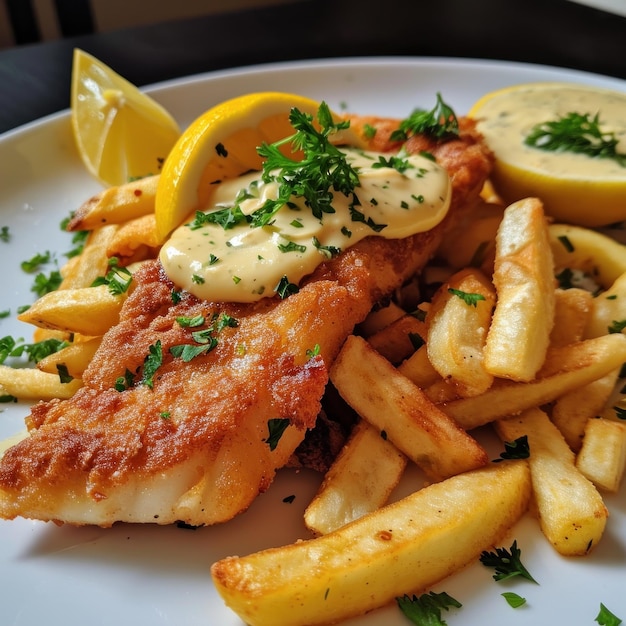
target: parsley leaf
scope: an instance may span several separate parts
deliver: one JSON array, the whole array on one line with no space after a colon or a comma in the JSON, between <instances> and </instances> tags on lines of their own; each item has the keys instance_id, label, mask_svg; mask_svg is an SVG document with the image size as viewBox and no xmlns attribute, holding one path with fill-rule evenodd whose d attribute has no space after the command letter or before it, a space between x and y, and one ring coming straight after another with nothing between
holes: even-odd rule
<instances>
[{"instance_id":1,"label":"parsley leaf","mask_svg":"<svg viewBox=\"0 0 626 626\"><path fill-rule=\"evenodd\" d=\"M605 132L601 129L599 114L592 116L588 113L582 114L575 112L571 112L564 116L560 116L555 120L546 121L535 125L524 141L526 145L547 151L560 152L570 152L582 154L596 158L608 158L614 160L622 167L626 167L626 154L617 152L619 141L614 132Z\"/></svg>"},{"instance_id":2,"label":"parsley leaf","mask_svg":"<svg viewBox=\"0 0 626 626\"><path fill-rule=\"evenodd\" d=\"M159 367L162 365L163 357L161 341L157 339L157 342L149 347L149 354L144 358L142 383L152 389L154 385L154 377Z\"/></svg>"},{"instance_id":3,"label":"parsley leaf","mask_svg":"<svg viewBox=\"0 0 626 626\"><path fill-rule=\"evenodd\" d=\"M268 421L268 437L262 441L267 443L271 451L275 450L284 432L289 425L290 420L285 418L274 418L269 420Z\"/></svg>"},{"instance_id":4,"label":"parsley leaf","mask_svg":"<svg viewBox=\"0 0 626 626\"><path fill-rule=\"evenodd\" d=\"M522 606L526 603L526 599L516 593L512 592L505 592L501 594L512 608L518 608Z\"/></svg>"},{"instance_id":5,"label":"parsley leaf","mask_svg":"<svg viewBox=\"0 0 626 626\"><path fill-rule=\"evenodd\" d=\"M598 622L602 626L619 626L622 622L622 620L612 613L605 605L601 603L600 606L600 610L594 621Z\"/></svg>"},{"instance_id":6,"label":"parsley leaf","mask_svg":"<svg viewBox=\"0 0 626 626\"><path fill-rule=\"evenodd\" d=\"M521 562L521 551L517 546L516 539L510 548L510 552L503 548L496 548L495 552L483 551L480 556L480 562L487 567L491 567L495 568L494 580L499 581L505 580L516 576L520 576L534 583L538 584Z\"/></svg>"},{"instance_id":7,"label":"parsley leaf","mask_svg":"<svg viewBox=\"0 0 626 626\"><path fill-rule=\"evenodd\" d=\"M446 622L441 617L441 610L449 610L449 607L461 608L462 604L445 592L439 593L431 592L418 597L414 595L412 597L405 595L400 598L396 598L396 602L403 613L411 622L417 626L445 626Z\"/></svg>"},{"instance_id":8,"label":"parsley leaf","mask_svg":"<svg viewBox=\"0 0 626 626\"><path fill-rule=\"evenodd\" d=\"M481 294L477 293L470 293L460 290L453 288L448 288L448 292L462 299L468 306L472 306L477 307L477 303L480 301L484 301L485 297Z\"/></svg>"},{"instance_id":9,"label":"parsley leaf","mask_svg":"<svg viewBox=\"0 0 626 626\"><path fill-rule=\"evenodd\" d=\"M111 257L108 261L109 270L105 276L96 278L93 282L91 286L107 285L109 292L113 295L120 295L127 292L132 282L132 273L125 267L119 266L119 262L117 258Z\"/></svg>"},{"instance_id":10,"label":"parsley leaf","mask_svg":"<svg viewBox=\"0 0 626 626\"><path fill-rule=\"evenodd\" d=\"M290 282L287 276L283 276L277 285L273 290L279 295L282 300L298 292L300 288L295 284Z\"/></svg>"},{"instance_id":11,"label":"parsley leaf","mask_svg":"<svg viewBox=\"0 0 626 626\"><path fill-rule=\"evenodd\" d=\"M334 122L328 105L322 101L317 112L317 120L322 130L318 130L313 123L313 116L293 108L289 116L290 122L296 133L272 144L263 143L256 151L264 159L262 175L264 182L279 182L279 191L277 200L268 200L252 214L252 225L263 226L269 224L276 212L286 204L292 196L304 198L305 202L317 219L322 219L323 213L335 213L332 205L333 191L341 193L348 197L354 194L355 190L360 184L357 172L348 161L344 153L331 143L329 137L333 134L348 127L349 121ZM295 151L301 151L305 154L303 160L295 160L283 154L281 147L289 143Z\"/></svg>"},{"instance_id":12,"label":"parsley leaf","mask_svg":"<svg viewBox=\"0 0 626 626\"><path fill-rule=\"evenodd\" d=\"M417 109L407 118L401 121L398 130L394 131L390 137L392 141L406 141L411 135L424 133L439 139L458 136L459 132L458 120L452 108L443 101L440 93L437 93L437 98L435 106L429 111Z\"/></svg>"},{"instance_id":13,"label":"parsley leaf","mask_svg":"<svg viewBox=\"0 0 626 626\"><path fill-rule=\"evenodd\" d=\"M493 461L497 462L508 459L525 459L530 457L530 449L527 436L524 435L511 442L504 442L505 451L501 453L499 458Z\"/></svg>"}]
</instances>

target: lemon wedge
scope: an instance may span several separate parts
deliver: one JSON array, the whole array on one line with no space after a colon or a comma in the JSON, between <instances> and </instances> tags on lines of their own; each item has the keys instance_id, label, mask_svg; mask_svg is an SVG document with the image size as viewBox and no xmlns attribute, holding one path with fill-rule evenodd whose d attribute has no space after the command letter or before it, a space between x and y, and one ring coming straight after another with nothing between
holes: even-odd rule
<instances>
[{"instance_id":1,"label":"lemon wedge","mask_svg":"<svg viewBox=\"0 0 626 626\"><path fill-rule=\"evenodd\" d=\"M507 204L531 195L542 199L547 214L559 221L590 227L601 226L626 219L626 104L626 93L577 84L545 82L521 84L488 93L478 100L471 108L468 115L477 120L477 127L494 153L495 161L492 183L497 192ZM617 158L592 156L563 148L569 139L559 138L561 149L550 151L526 144L525 140L537 126L566 118L573 114L587 116L592 122L598 114L598 125L605 138L617 141ZM567 132L572 133L572 127L568 126Z\"/></svg>"},{"instance_id":2,"label":"lemon wedge","mask_svg":"<svg viewBox=\"0 0 626 626\"><path fill-rule=\"evenodd\" d=\"M134 179L158 173L163 161L180 135L180 129L171 115L154 100L93 56L79 49L75 49L73 57L71 92L71 118L73 133L80 156L89 172L106 186L120 185Z\"/></svg>"},{"instance_id":3,"label":"lemon wedge","mask_svg":"<svg viewBox=\"0 0 626 626\"><path fill-rule=\"evenodd\" d=\"M163 240L198 208L206 207L216 183L239 176L249 171L262 169L262 161L256 149L263 143L272 143L289 136L295 132L289 121L289 112L295 107L304 113L316 116L320 102L298 95L280 92L257 92L240 96L223 102L211 108L196 119L183 133L171 151L163 167L157 190L155 212L158 237ZM348 129L336 134L333 141L359 146L362 142ZM290 148L286 145L285 153L290 154Z\"/></svg>"}]
</instances>

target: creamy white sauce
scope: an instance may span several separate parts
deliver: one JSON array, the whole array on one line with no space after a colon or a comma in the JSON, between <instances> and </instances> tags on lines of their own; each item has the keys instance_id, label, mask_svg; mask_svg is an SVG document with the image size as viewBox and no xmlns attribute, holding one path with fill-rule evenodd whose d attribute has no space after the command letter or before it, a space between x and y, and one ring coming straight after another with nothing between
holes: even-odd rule
<instances>
[{"instance_id":1,"label":"creamy white sauce","mask_svg":"<svg viewBox=\"0 0 626 626\"><path fill-rule=\"evenodd\" d=\"M582 154L570 152L552 152L526 145L523 141L537 124L555 120L573 112L581 114L599 115L600 126L603 132L614 133L619 141L617 149L619 153L626 153L626 94L593 87L551 83L533 83L526 88L506 91L488 100L481 108L478 128L500 161L512 164L521 162L536 171L549 170L552 175L564 178L596 177L605 179L624 180L626 176L626 169L613 159L592 157Z\"/></svg>"},{"instance_id":2,"label":"creamy white sauce","mask_svg":"<svg viewBox=\"0 0 626 626\"><path fill-rule=\"evenodd\" d=\"M354 190L360 203L354 207L366 221L355 221L351 210L352 198L335 191L332 204L335 213L324 213L321 220L315 218L303 198L292 198L290 203L282 207L268 226L254 227L246 223L228 229L216 224L206 224L194 230L189 223L179 227L161 249L160 258L168 277L177 285L204 300L240 302L250 302L275 295L275 289L283 277L296 284L324 261L368 236L376 235L391 239L403 238L433 228L445 217L450 203L451 184L446 170L424 156L414 155L407 157L410 167L402 172L390 167L372 167L381 154L356 150L345 150L347 159L358 172L360 185ZM251 197L240 202L241 211L249 216L269 199L277 199L279 186L276 182L263 183L259 172L239 178L224 182L216 188L206 213L232 206L240 190L245 189Z\"/></svg>"}]
</instances>

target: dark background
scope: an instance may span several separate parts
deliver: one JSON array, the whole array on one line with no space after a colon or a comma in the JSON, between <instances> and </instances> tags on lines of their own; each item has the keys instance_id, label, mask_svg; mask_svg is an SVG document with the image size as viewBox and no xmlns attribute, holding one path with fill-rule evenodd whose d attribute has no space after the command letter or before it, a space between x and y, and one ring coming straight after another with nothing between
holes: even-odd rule
<instances>
[{"instance_id":1,"label":"dark background","mask_svg":"<svg viewBox=\"0 0 626 626\"><path fill-rule=\"evenodd\" d=\"M268 62L333 57L394 55L459 57L521 61L584 70L626 79L626 18L564 0L440 0L428 2L417 0L299 0L288 4L236 11L216 15L93 34L88 12L77 2L61 24L65 38L37 44L37 31L28 28L28 16L23 17L19 45L0 51L0 132L68 107L72 49L79 46L120 71L130 81L140 86L177 77L213 70Z\"/></svg>"}]
</instances>

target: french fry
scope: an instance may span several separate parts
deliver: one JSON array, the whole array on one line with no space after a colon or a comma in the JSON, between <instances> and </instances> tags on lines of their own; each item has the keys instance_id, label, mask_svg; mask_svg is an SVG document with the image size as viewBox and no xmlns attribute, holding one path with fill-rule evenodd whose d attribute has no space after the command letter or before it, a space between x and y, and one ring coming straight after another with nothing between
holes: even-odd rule
<instances>
[{"instance_id":1,"label":"french fry","mask_svg":"<svg viewBox=\"0 0 626 626\"><path fill-rule=\"evenodd\" d=\"M530 493L529 471L525 461L509 461L462 474L432 485L324 536L242 557L229 557L215 563L211 570L214 584L227 605L251 626L292 626L329 624L361 614L390 602L396 597L424 590L477 558L481 552L499 541L527 509Z\"/></svg>"},{"instance_id":2,"label":"french fry","mask_svg":"<svg viewBox=\"0 0 626 626\"><path fill-rule=\"evenodd\" d=\"M626 424L600 418L592 418L587 423L581 448L577 456L576 465L581 472L601 490L613 493L618 491L624 475L626 464Z\"/></svg>"},{"instance_id":3,"label":"french fry","mask_svg":"<svg viewBox=\"0 0 626 626\"><path fill-rule=\"evenodd\" d=\"M423 389L433 384L441 379L440 375L434 368L429 360L426 345L424 344L407 359L398 365L398 370L416 385Z\"/></svg>"},{"instance_id":4,"label":"french fry","mask_svg":"<svg viewBox=\"0 0 626 626\"><path fill-rule=\"evenodd\" d=\"M562 224L552 224L547 228L553 253L555 267L558 271L563 268L577 269L594 278L604 289L608 289L618 278L621 274L626 273L626 247L614 239L597 231L578 226Z\"/></svg>"},{"instance_id":5,"label":"french fry","mask_svg":"<svg viewBox=\"0 0 626 626\"><path fill-rule=\"evenodd\" d=\"M368 341L372 347L393 364L398 364L412 354L416 349L416 341L425 339L427 332L426 324L412 315L405 314L374 334L368 337Z\"/></svg>"},{"instance_id":6,"label":"french fry","mask_svg":"<svg viewBox=\"0 0 626 626\"><path fill-rule=\"evenodd\" d=\"M567 556L578 556L587 554L598 544L603 534L608 516L608 512L601 496L594 485L576 467L574 454L546 413L537 408L532 408L517 416L496 421L496 430L503 441L513 441L523 436L527 436L530 449L529 465L534 499L542 531L553 547L561 554Z\"/></svg>"},{"instance_id":7,"label":"french fry","mask_svg":"<svg viewBox=\"0 0 626 626\"><path fill-rule=\"evenodd\" d=\"M439 405L442 410L463 428L470 430L499 418L520 413L524 410L551 402L566 393L590 383L608 374L626 362L626 337L619 334L613 334L550 350L545 367L538 378L532 382L496 381L489 390L479 396L455 400Z\"/></svg>"},{"instance_id":8,"label":"french fry","mask_svg":"<svg viewBox=\"0 0 626 626\"><path fill-rule=\"evenodd\" d=\"M330 371L330 378L339 393L354 410L380 432L385 432L389 440L410 459L419 465L431 479L438 480L482 466L488 461L485 450L469 435L427 398L425 394L376 351L363 338L353 335L347 339Z\"/></svg>"},{"instance_id":9,"label":"french fry","mask_svg":"<svg viewBox=\"0 0 626 626\"><path fill-rule=\"evenodd\" d=\"M112 294L106 284L101 286L73 289L63 289L50 292L35 301L31 307L18 316L19 320L44 328L79 333L83 335L94 337L103 335L106 331L118 322L121 308L127 294Z\"/></svg>"},{"instance_id":10,"label":"french fry","mask_svg":"<svg viewBox=\"0 0 626 626\"><path fill-rule=\"evenodd\" d=\"M390 302L387 306L375 309L370 312L364 321L360 324L359 329L360 334L366 337L370 336L381 330L393 322L406 315L406 311L394 302Z\"/></svg>"},{"instance_id":11,"label":"french fry","mask_svg":"<svg viewBox=\"0 0 626 626\"><path fill-rule=\"evenodd\" d=\"M88 237L82 252L67 263L62 272L63 278L60 288L64 289L89 288L98 277L105 276L109 268L107 249L118 228L117 224L98 228L90 233Z\"/></svg>"},{"instance_id":12,"label":"french fry","mask_svg":"<svg viewBox=\"0 0 626 626\"><path fill-rule=\"evenodd\" d=\"M23 400L50 400L55 398L66 399L72 396L82 385L82 381L78 378L66 383L61 382L59 375L41 371L33 368L14 368L0 364L0 387L5 395L10 395Z\"/></svg>"},{"instance_id":13,"label":"french fry","mask_svg":"<svg viewBox=\"0 0 626 626\"><path fill-rule=\"evenodd\" d=\"M585 331L585 337L597 337L612 332L623 332L622 326L626 320L626 272L618 277L608 290L594 298L592 307L587 325Z\"/></svg>"},{"instance_id":14,"label":"french fry","mask_svg":"<svg viewBox=\"0 0 626 626\"><path fill-rule=\"evenodd\" d=\"M491 275L493 271L496 233L503 216L504 207L495 203L486 202L473 211L471 221L462 221L447 234L437 252L437 257L456 270L468 267L474 267L478 268L487 275Z\"/></svg>"},{"instance_id":15,"label":"french fry","mask_svg":"<svg viewBox=\"0 0 626 626\"><path fill-rule=\"evenodd\" d=\"M356 425L348 440L324 478L322 485L304 513L305 525L316 535L326 534L383 506L398 483L407 464L407 458L382 436L380 432L362 419Z\"/></svg>"},{"instance_id":16,"label":"french fry","mask_svg":"<svg viewBox=\"0 0 626 626\"><path fill-rule=\"evenodd\" d=\"M562 346L579 341L585 338L585 329L588 323L594 299L590 292L579 288L557 289L555 293L555 305L554 324L550 336L550 346Z\"/></svg>"},{"instance_id":17,"label":"french fry","mask_svg":"<svg viewBox=\"0 0 626 626\"><path fill-rule=\"evenodd\" d=\"M93 230L108 224L120 224L132 219L154 212L156 192L159 176L155 175L136 180L122 185L110 187L97 194L81 205L68 224L68 230L72 231L85 230Z\"/></svg>"},{"instance_id":18,"label":"french fry","mask_svg":"<svg viewBox=\"0 0 626 626\"><path fill-rule=\"evenodd\" d=\"M555 402L551 411L551 418L553 422L560 430L571 449L576 453L580 450L588 420L594 418L600 414L612 395L619 375L619 369L615 369L604 376L588 384L560 396Z\"/></svg>"},{"instance_id":19,"label":"french fry","mask_svg":"<svg viewBox=\"0 0 626 626\"><path fill-rule=\"evenodd\" d=\"M156 216L152 213L147 215L133 219L120 225L107 247L107 256L123 259L125 264L133 261L154 258L158 255L158 248L160 244L156 229Z\"/></svg>"},{"instance_id":20,"label":"french fry","mask_svg":"<svg viewBox=\"0 0 626 626\"><path fill-rule=\"evenodd\" d=\"M37 364L37 368L41 371L55 374L58 373L58 366L65 366L69 375L75 378L82 378L83 372L89 364L101 342L101 337L95 337L89 340L76 342L40 360Z\"/></svg>"},{"instance_id":21,"label":"french fry","mask_svg":"<svg viewBox=\"0 0 626 626\"><path fill-rule=\"evenodd\" d=\"M547 226L541 202L535 198L528 198L509 205L505 210L496 239L496 252L493 279L497 295L497 301L491 325L487 337L484 353L485 368L495 376L520 381L531 381L542 364L545 357L554 320L554 300L555 284L553 259L547 231Z\"/></svg>"},{"instance_id":22,"label":"french fry","mask_svg":"<svg viewBox=\"0 0 626 626\"><path fill-rule=\"evenodd\" d=\"M493 381L493 375L485 369L483 355L485 340L490 323L495 300L495 292L492 285L482 273L471 268L467 268L456 273L436 293L432 300L428 315L428 333L426 343L428 356L434 368L458 395L465 397L481 394L489 388Z\"/></svg>"}]
</instances>

